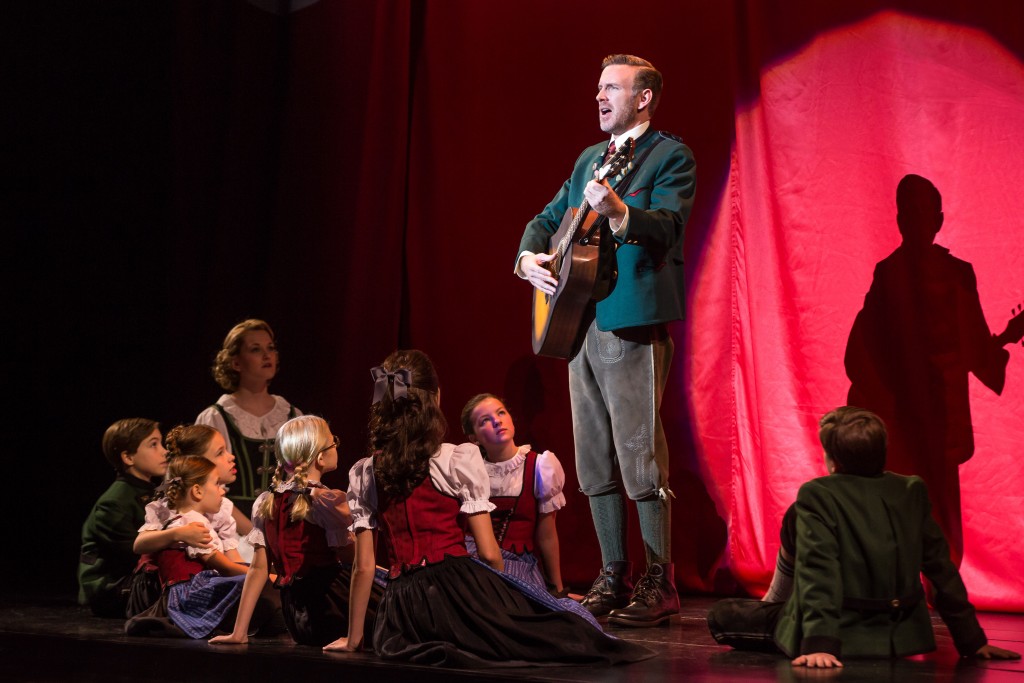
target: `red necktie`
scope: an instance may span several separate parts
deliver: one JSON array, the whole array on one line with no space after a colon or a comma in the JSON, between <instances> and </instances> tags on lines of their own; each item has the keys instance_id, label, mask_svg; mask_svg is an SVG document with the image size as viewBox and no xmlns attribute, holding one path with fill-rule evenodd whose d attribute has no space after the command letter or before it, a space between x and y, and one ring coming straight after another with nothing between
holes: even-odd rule
<instances>
[{"instance_id":1,"label":"red necktie","mask_svg":"<svg viewBox=\"0 0 1024 683\"><path fill-rule=\"evenodd\" d=\"M616 153L616 146L614 140L609 144L605 157L605 162L609 161Z\"/></svg>"}]
</instances>

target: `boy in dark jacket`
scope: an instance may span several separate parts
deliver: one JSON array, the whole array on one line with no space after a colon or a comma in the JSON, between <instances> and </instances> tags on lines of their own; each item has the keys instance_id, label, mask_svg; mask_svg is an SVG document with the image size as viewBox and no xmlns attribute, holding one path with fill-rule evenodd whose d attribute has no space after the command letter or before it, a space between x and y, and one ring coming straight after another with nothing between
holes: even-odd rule
<instances>
[{"instance_id":1,"label":"boy in dark jacket","mask_svg":"<svg viewBox=\"0 0 1024 683\"><path fill-rule=\"evenodd\" d=\"M988 644L956 566L951 562L948 544L932 516L926 485L918 476L903 476L884 471L887 439L884 424L875 414L858 408L842 407L828 413L820 421L820 436L829 475L804 483L784 523L782 559L792 558L793 578L791 595L780 601L732 599L718 602L708 614L708 624L717 642L743 649L778 649L793 659L794 666L841 667L840 656L906 656L935 650L936 645L920 574L924 574L934 588L934 605L946 624L961 655L1015 660L1021 655Z\"/></svg>"},{"instance_id":2,"label":"boy in dark jacket","mask_svg":"<svg viewBox=\"0 0 1024 683\"><path fill-rule=\"evenodd\" d=\"M117 472L117 478L99 498L83 526L80 563L78 568L79 590L79 603L90 607L96 616L125 617L126 596L123 590L139 558L132 549L138 530L143 525L145 505L153 498L156 485L167 471L167 457L158 423L141 417L118 420L105 431L102 444L104 455Z\"/></svg>"}]
</instances>

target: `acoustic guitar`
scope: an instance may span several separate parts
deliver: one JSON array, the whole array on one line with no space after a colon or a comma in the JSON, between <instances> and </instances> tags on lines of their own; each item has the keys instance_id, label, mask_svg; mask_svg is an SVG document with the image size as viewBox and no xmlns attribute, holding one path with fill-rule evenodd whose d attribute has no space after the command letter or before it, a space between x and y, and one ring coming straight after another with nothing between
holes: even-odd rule
<instances>
[{"instance_id":1,"label":"acoustic guitar","mask_svg":"<svg viewBox=\"0 0 1024 683\"><path fill-rule=\"evenodd\" d=\"M595 224L600 215L593 211L585 198L579 207L569 207L563 217L558 229L549 241L549 253L556 256L546 265L559 281L553 294L549 295L535 288L533 292L532 333L534 354L565 359L573 357L582 343L598 273L599 257L599 238ZM604 165L595 169L594 178L599 181L627 172L632 166L634 143L633 138L628 138Z\"/></svg>"}]
</instances>

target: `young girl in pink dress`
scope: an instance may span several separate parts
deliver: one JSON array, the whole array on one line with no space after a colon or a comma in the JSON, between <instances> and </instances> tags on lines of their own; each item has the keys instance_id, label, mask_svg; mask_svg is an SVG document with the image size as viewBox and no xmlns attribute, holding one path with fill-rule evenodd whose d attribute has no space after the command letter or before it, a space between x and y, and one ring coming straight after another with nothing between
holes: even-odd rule
<instances>
[{"instance_id":1,"label":"young girl in pink dress","mask_svg":"<svg viewBox=\"0 0 1024 683\"><path fill-rule=\"evenodd\" d=\"M355 536L355 562L351 586L348 635L325 647L327 651L356 652L365 642L364 620L374 577L378 534L391 577L377 612L372 644L380 657L422 664L466 667L614 663L636 661L654 655L649 649L610 636L581 614L564 610L546 591L525 592L520 583L500 573L504 565L490 520L489 482L478 447L468 443L457 446L443 441L447 424L440 410L438 378L427 355L414 351L396 351L371 372L376 383L369 427L371 456L357 462L350 472L348 497ZM464 539L467 532L474 537L481 561L469 557Z\"/></svg>"}]
</instances>

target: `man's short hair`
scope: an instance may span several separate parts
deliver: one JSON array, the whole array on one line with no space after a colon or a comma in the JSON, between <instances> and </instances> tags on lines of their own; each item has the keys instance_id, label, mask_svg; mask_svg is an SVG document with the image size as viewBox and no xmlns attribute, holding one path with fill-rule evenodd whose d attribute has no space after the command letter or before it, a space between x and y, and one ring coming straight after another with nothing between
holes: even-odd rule
<instances>
[{"instance_id":1,"label":"man's short hair","mask_svg":"<svg viewBox=\"0 0 1024 683\"><path fill-rule=\"evenodd\" d=\"M636 96L645 89L650 89L652 93L652 98L648 108L652 116L660 100L663 84L662 74L647 60L633 55L621 54L614 54L606 57L602 62L601 69L603 70L609 66L622 65L638 67L634 80L632 95Z\"/></svg>"}]
</instances>

